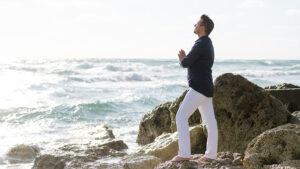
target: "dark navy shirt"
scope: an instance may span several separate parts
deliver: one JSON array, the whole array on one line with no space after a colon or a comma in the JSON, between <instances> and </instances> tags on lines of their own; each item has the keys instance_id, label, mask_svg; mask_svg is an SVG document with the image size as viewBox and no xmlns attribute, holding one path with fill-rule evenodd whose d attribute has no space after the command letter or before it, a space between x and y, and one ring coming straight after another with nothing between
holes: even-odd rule
<instances>
[{"instance_id":1,"label":"dark navy shirt","mask_svg":"<svg viewBox=\"0 0 300 169\"><path fill-rule=\"evenodd\" d=\"M189 53L184 57L180 63L181 67L186 68L188 68L187 77L188 83L190 87L204 95L208 97L213 97L213 93L214 89L213 85L212 72L211 68L212 68L214 61L214 48L211 39L206 35L207 36L202 36L196 40L194 45Z\"/></svg>"}]
</instances>

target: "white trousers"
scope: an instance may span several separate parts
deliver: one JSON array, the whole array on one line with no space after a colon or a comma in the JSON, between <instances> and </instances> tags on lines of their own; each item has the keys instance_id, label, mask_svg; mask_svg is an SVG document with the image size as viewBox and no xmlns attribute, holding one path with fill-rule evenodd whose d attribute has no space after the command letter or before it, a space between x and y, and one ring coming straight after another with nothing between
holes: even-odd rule
<instances>
[{"instance_id":1,"label":"white trousers","mask_svg":"<svg viewBox=\"0 0 300 169\"><path fill-rule=\"evenodd\" d=\"M207 129L208 135L206 146L205 157L213 159L216 159L218 143L218 133L217 122L215 118L214 110L212 101L212 97L208 97L196 91L190 87L190 88L182 102L177 112L176 117L176 123L178 134L178 144L179 148L178 152L178 156L185 158L190 158L191 156L190 135L189 130L188 119L196 110L198 108L200 112L202 120L202 124L205 124Z\"/></svg>"}]
</instances>

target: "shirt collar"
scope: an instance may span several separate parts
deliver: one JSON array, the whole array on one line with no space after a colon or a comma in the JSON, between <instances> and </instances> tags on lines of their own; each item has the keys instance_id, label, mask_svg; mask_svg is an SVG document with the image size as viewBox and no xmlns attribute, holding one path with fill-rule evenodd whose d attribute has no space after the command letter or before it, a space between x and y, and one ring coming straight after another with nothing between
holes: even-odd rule
<instances>
[{"instance_id":1,"label":"shirt collar","mask_svg":"<svg viewBox=\"0 0 300 169\"><path fill-rule=\"evenodd\" d=\"M202 39L209 37L207 36L209 35L205 35L203 36L202 36L196 40L196 42L201 40Z\"/></svg>"}]
</instances>

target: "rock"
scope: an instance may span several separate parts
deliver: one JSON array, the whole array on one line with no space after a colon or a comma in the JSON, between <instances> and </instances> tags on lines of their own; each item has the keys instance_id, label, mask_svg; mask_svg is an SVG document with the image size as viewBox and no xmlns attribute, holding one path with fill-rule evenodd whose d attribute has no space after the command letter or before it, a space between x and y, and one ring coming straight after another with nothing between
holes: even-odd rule
<instances>
[{"instance_id":1,"label":"rock","mask_svg":"<svg viewBox=\"0 0 300 169\"><path fill-rule=\"evenodd\" d=\"M40 151L40 150L37 146L33 146L22 144L20 144L13 147L8 151L6 155L10 163L17 163L32 162L37 155L39 155Z\"/></svg>"},{"instance_id":2,"label":"rock","mask_svg":"<svg viewBox=\"0 0 300 169\"><path fill-rule=\"evenodd\" d=\"M139 125L139 130L136 142L142 145L144 145L153 142L155 138L162 134L164 132L168 133L172 133L177 131L176 122L176 114L178 110L180 105L184 98L188 90L187 90L183 92L183 93L180 97L176 98L173 102L167 102L163 104L161 104L157 106L151 111L145 114ZM200 113L198 109L190 116L188 123L189 121L189 126L193 126L197 125L201 123Z\"/></svg>"},{"instance_id":3,"label":"rock","mask_svg":"<svg viewBox=\"0 0 300 169\"><path fill-rule=\"evenodd\" d=\"M277 85L264 87L266 88L265 89L282 102L287 108L290 112L293 112L297 110L300 110L300 86L295 85L286 83L285 83ZM269 90L270 89L272 90Z\"/></svg>"},{"instance_id":4,"label":"rock","mask_svg":"<svg viewBox=\"0 0 300 169\"><path fill-rule=\"evenodd\" d=\"M126 155L127 153L120 151L129 147L121 140L109 140L105 143L100 144L96 145L84 144L68 144L63 146L58 149L64 152L62 153L64 154L68 154L68 152L73 152L69 154L84 154L90 158L91 159L97 159L98 157L107 156L120 157ZM60 153L62 152L57 152Z\"/></svg>"},{"instance_id":5,"label":"rock","mask_svg":"<svg viewBox=\"0 0 300 169\"><path fill-rule=\"evenodd\" d=\"M154 156L148 155L130 154L132 155L128 155L122 158L120 163L121 165L124 169L152 169L160 163L162 162L161 159L158 158Z\"/></svg>"},{"instance_id":6,"label":"rock","mask_svg":"<svg viewBox=\"0 0 300 169\"><path fill-rule=\"evenodd\" d=\"M110 148L118 151L123 149L127 149L129 147L122 141L124 140L112 140L114 141L110 141L110 142L99 145L100 146L108 146Z\"/></svg>"},{"instance_id":7,"label":"rock","mask_svg":"<svg viewBox=\"0 0 300 169\"><path fill-rule=\"evenodd\" d=\"M33 165L32 169L64 169L65 166L65 162L63 158L54 156L52 155L50 155L46 154L48 155L43 155L36 158Z\"/></svg>"},{"instance_id":8,"label":"rock","mask_svg":"<svg viewBox=\"0 0 300 169\"><path fill-rule=\"evenodd\" d=\"M153 142L156 137L160 135L164 132L171 132L170 127L171 122L169 109L170 103L171 102L166 102L168 103L158 105L151 111L146 113L142 119L139 125L139 129L138 134L136 141L138 143L144 145Z\"/></svg>"},{"instance_id":9,"label":"rock","mask_svg":"<svg viewBox=\"0 0 300 169\"><path fill-rule=\"evenodd\" d=\"M104 125L105 131L105 135L99 138L101 139L105 139L110 138L114 139L115 137L111 128L110 130L107 126L108 125Z\"/></svg>"},{"instance_id":10,"label":"rock","mask_svg":"<svg viewBox=\"0 0 300 169\"><path fill-rule=\"evenodd\" d=\"M214 94L213 101L216 118L218 123L219 137L218 151L227 151L243 153L251 140L261 133L267 130L283 124L287 123L290 115L288 111L280 101L268 93L268 92L239 75L235 75L230 73L225 73L214 80Z\"/></svg>"},{"instance_id":11,"label":"rock","mask_svg":"<svg viewBox=\"0 0 300 169\"><path fill-rule=\"evenodd\" d=\"M178 136L177 132L173 132L175 133L164 133L156 138L153 142L142 147L139 151L139 153L143 154L152 155L157 157L163 160L163 161L172 159L174 156L178 154ZM197 125L197 126L190 127L191 146L192 150L191 152L192 154L199 153L204 153L206 148L206 138L204 134L203 128L205 128L201 125Z\"/></svg>"},{"instance_id":12,"label":"rock","mask_svg":"<svg viewBox=\"0 0 300 169\"><path fill-rule=\"evenodd\" d=\"M300 164L300 160L288 160L283 162L280 164L266 165L262 168L265 169L299 169Z\"/></svg>"},{"instance_id":13,"label":"rock","mask_svg":"<svg viewBox=\"0 0 300 169\"><path fill-rule=\"evenodd\" d=\"M104 126L99 127L101 126L96 126L95 129L92 130L94 131L90 131L89 134L91 135L95 135L98 136L94 139L98 140L109 139L114 139L115 137L111 128L110 130L107 125L102 125Z\"/></svg>"},{"instance_id":14,"label":"rock","mask_svg":"<svg viewBox=\"0 0 300 169\"><path fill-rule=\"evenodd\" d=\"M286 107L290 112L294 112L295 111L300 110L300 88L293 88L289 89L266 89L269 93L281 101Z\"/></svg>"},{"instance_id":15,"label":"rock","mask_svg":"<svg viewBox=\"0 0 300 169\"><path fill-rule=\"evenodd\" d=\"M292 113L291 116L290 121L289 122L293 124L297 124L300 125L300 111L296 111Z\"/></svg>"},{"instance_id":16,"label":"rock","mask_svg":"<svg viewBox=\"0 0 300 169\"><path fill-rule=\"evenodd\" d=\"M84 169L125 169L122 167L123 166L117 163L91 163L93 164L88 164L84 166ZM75 168L71 168L69 169L73 169Z\"/></svg>"},{"instance_id":17,"label":"rock","mask_svg":"<svg viewBox=\"0 0 300 169\"><path fill-rule=\"evenodd\" d=\"M245 152L245 156L243 166L248 169L252 169L261 168L265 165L279 164L285 161L290 160L299 160L300 156L300 125L292 124L289 123L284 125L265 131L250 142ZM296 167L300 168L300 164Z\"/></svg>"},{"instance_id":18,"label":"rock","mask_svg":"<svg viewBox=\"0 0 300 169\"><path fill-rule=\"evenodd\" d=\"M161 161L160 159L154 156L138 154L132 154L124 156L119 160L121 161L111 162L102 162L106 160L101 159L103 160L99 163L98 159L94 160L90 160L88 156L81 156L83 157L77 156L69 157L70 161L69 159L68 165L66 165L65 169L82 168L89 169L89 168L93 169L96 168L103 169L101 168L118 169L152 169L160 163Z\"/></svg>"},{"instance_id":19,"label":"rock","mask_svg":"<svg viewBox=\"0 0 300 169\"><path fill-rule=\"evenodd\" d=\"M232 169L243 169L242 162L242 154L237 153L225 152L219 152L216 160L210 163L202 163L198 161L199 158L203 156L203 154L193 154L192 157L191 161L174 162L167 161L156 166L155 169L205 169Z\"/></svg>"},{"instance_id":20,"label":"rock","mask_svg":"<svg viewBox=\"0 0 300 169\"><path fill-rule=\"evenodd\" d=\"M82 152L82 146L78 144L65 144L67 145L63 145L63 146L58 148L58 150L60 150L64 152L71 152L78 153Z\"/></svg>"},{"instance_id":21,"label":"rock","mask_svg":"<svg viewBox=\"0 0 300 169\"><path fill-rule=\"evenodd\" d=\"M95 158L103 156L109 156L118 157L126 155L126 153L124 152L117 151L107 146L92 146L88 147L88 149L84 151L85 154L90 157L95 157Z\"/></svg>"},{"instance_id":22,"label":"rock","mask_svg":"<svg viewBox=\"0 0 300 169\"><path fill-rule=\"evenodd\" d=\"M281 89L296 88L300 88L300 86L295 85L287 83L284 83L282 84L270 86L265 87L264 89Z\"/></svg>"},{"instance_id":23,"label":"rock","mask_svg":"<svg viewBox=\"0 0 300 169\"><path fill-rule=\"evenodd\" d=\"M171 132L173 132L177 131L176 120L176 115L179 108L185 96L188 91L189 90L185 90L181 95L181 96L175 99L171 104L169 108L170 112L171 120L171 124L170 129L171 127ZM201 118L199 110L198 109L189 117L188 121L190 127L191 126L197 125L201 123Z\"/></svg>"}]
</instances>

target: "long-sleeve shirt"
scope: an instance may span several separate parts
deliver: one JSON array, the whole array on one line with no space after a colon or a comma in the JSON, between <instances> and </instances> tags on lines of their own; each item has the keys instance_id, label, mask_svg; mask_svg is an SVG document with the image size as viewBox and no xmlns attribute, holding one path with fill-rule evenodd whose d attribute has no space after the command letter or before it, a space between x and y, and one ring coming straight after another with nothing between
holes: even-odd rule
<instances>
[{"instance_id":1,"label":"long-sleeve shirt","mask_svg":"<svg viewBox=\"0 0 300 169\"><path fill-rule=\"evenodd\" d=\"M187 76L188 83L190 87L208 97L213 97L214 88L213 86L212 71L211 69L213 65L214 61L214 48L211 39L210 39L207 34L206 36L202 36L196 40L194 45L189 53L182 59L180 63L181 67L186 68L188 69Z\"/></svg>"}]
</instances>

